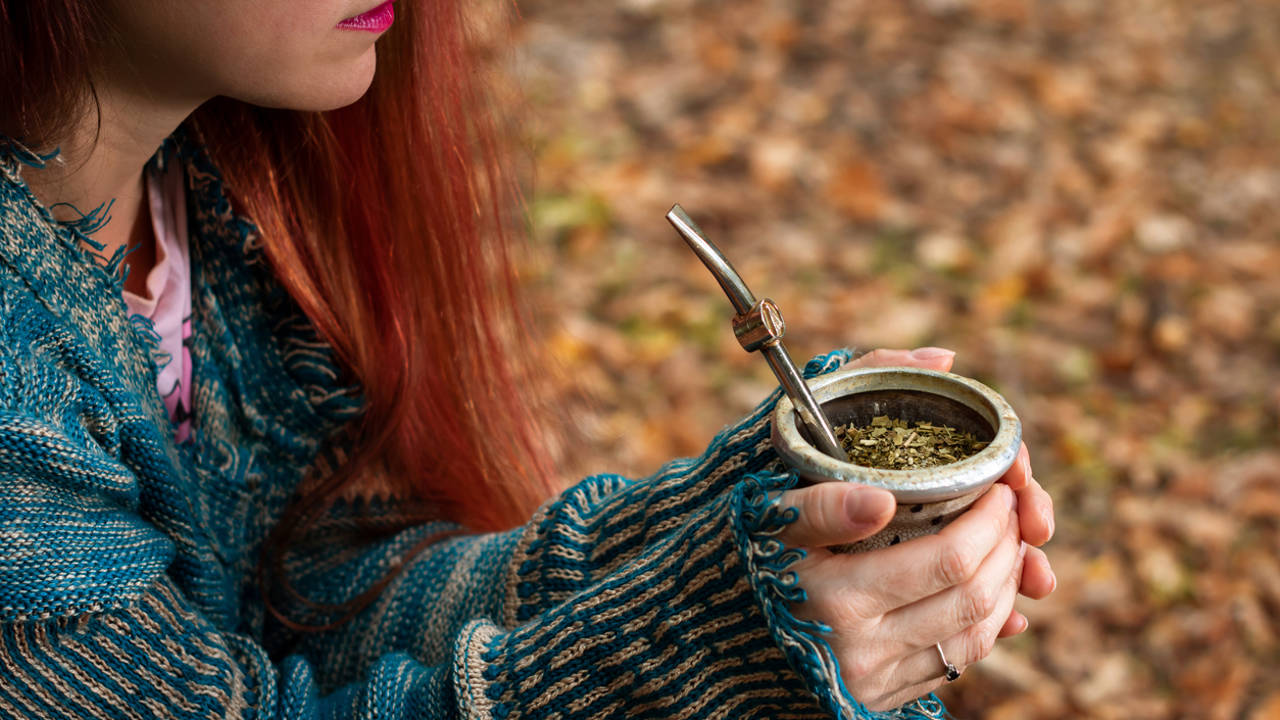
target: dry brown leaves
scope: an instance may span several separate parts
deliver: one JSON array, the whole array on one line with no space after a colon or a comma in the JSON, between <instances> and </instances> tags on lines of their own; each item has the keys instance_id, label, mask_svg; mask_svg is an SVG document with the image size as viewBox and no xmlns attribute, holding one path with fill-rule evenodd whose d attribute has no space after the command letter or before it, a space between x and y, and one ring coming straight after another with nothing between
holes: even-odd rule
<instances>
[{"instance_id":1,"label":"dry brown leaves","mask_svg":"<svg viewBox=\"0 0 1280 720\"><path fill-rule=\"evenodd\" d=\"M517 76L529 103L527 127L538 167L530 203L536 240L547 252L526 273L557 310L550 343L575 383L596 397L574 411L590 449L565 458L571 470L645 474L672 457L699 452L721 426L745 412L775 385L762 362L740 351L729 331L727 302L662 218L677 200L700 221L756 291L782 307L797 357L839 347L941 345L959 350L956 370L989 383L1007 395L1025 421L1037 476L1058 502L1058 535L1048 548L1061 584L1050 600L1021 604L1032 626L945 691L957 717L1280 718L1280 134L1280 5L1273 1L919 0L914 2L749 0L626 0L610 3L521 2Z\"/></svg>"}]
</instances>

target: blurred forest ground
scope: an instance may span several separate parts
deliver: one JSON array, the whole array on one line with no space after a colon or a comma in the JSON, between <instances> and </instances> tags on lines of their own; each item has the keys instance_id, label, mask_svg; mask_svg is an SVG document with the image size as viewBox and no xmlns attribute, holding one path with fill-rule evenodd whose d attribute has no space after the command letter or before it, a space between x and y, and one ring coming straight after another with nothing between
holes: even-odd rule
<instances>
[{"instance_id":1,"label":"blurred forest ground","mask_svg":"<svg viewBox=\"0 0 1280 720\"><path fill-rule=\"evenodd\" d=\"M830 348L937 345L959 350L955 371L983 380L1007 396L1024 420L1037 477L1056 499L1059 530L1048 551L1061 582L1051 599L1020 604L1032 626L941 693L960 718L1280 718L1280 28L1280 3L1171 0L918 0L913 2L748 0L621 0L609 3L520 0L517 63L535 175L529 200L535 238L544 251L528 275L553 305L551 347L591 400L573 408L588 441L565 457L569 471L647 474L672 457L699 453L719 428L746 412L776 385L763 362L733 341L725 296L662 218L673 201L682 203L734 262L757 295L775 298L787 319L791 351L799 360Z\"/></svg>"}]
</instances>

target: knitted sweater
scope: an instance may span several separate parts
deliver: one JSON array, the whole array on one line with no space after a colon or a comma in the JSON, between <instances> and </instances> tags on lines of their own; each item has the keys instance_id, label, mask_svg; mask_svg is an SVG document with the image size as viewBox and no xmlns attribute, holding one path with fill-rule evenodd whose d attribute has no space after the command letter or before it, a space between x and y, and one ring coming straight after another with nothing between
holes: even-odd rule
<instances>
[{"instance_id":1,"label":"knitted sweater","mask_svg":"<svg viewBox=\"0 0 1280 720\"><path fill-rule=\"evenodd\" d=\"M545 505L528 524L506 533L454 535L417 555L378 600L336 631L298 636L268 620L253 570L261 543L327 438L361 414L360 393L341 384L330 351L270 273L253 223L235 213L206 154L180 131L152 162L182 162L186 174L193 287L193 425L190 441L178 444L156 386L156 341L145 319L128 317L120 292L120 252L109 258L85 249L108 212L102 207L72 223L56 223L23 183L21 172L48 160L0 137L0 584L0 717L185 718L658 718L871 716L844 689L821 626L796 620L788 608L804 596L785 567L799 556L770 537L795 515L776 507L776 491L790 485L769 448L767 418L777 394L739 425L724 431L701 458L674 462L642 481L607 475L588 478ZM305 596L338 603L367 587L419 541L451 526L436 522L358 546L336 542L353 513L394 519L394 506L337 506L290 558L290 572ZM942 710L932 698L894 714L934 716ZM836 366L847 356L836 354L809 366L810 373Z\"/></svg>"}]
</instances>

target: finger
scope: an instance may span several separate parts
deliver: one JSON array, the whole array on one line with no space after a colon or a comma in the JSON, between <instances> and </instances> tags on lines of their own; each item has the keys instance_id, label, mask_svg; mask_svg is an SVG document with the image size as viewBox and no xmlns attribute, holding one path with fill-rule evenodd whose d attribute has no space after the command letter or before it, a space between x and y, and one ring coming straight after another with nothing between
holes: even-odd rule
<instances>
[{"instance_id":1,"label":"finger","mask_svg":"<svg viewBox=\"0 0 1280 720\"><path fill-rule=\"evenodd\" d=\"M1052 537L1054 526L1052 499L1035 480L1032 474L1028 449L1024 442L1010 468L999 480L1018 492L1022 536L1024 540L1038 546L1044 544Z\"/></svg>"},{"instance_id":2,"label":"finger","mask_svg":"<svg viewBox=\"0 0 1280 720\"><path fill-rule=\"evenodd\" d=\"M901 707L912 701L923 697L936 690L946 683L944 675L923 683L919 683L897 692L871 701L862 701L865 707L874 712L885 712Z\"/></svg>"},{"instance_id":3,"label":"finger","mask_svg":"<svg viewBox=\"0 0 1280 720\"><path fill-rule=\"evenodd\" d=\"M896 349L876 349L857 358L849 363L849 367L895 367L902 366L917 367L942 371L949 371L952 366L955 352L947 349L934 347L922 347L914 350Z\"/></svg>"},{"instance_id":4,"label":"finger","mask_svg":"<svg viewBox=\"0 0 1280 720\"><path fill-rule=\"evenodd\" d=\"M947 683L948 662L962 674L968 663L961 662L957 650L959 646L958 641L950 640L938 644L944 649L939 656L938 647L932 646L915 652L905 661L894 667L895 678L885 687L902 687L895 691L889 691L864 703L868 709L875 711L891 710L932 692Z\"/></svg>"},{"instance_id":5,"label":"finger","mask_svg":"<svg viewBox=\"0 0 1280 720\"><path fill-rule=\"evenodd\" d=\"M1028 448L1023 442L1013 463L999 480L1014 490L1020 490L1024 488L1032 476Z\"/></svg>"},{"instance_id":6,"label":"finger","mask_svg":"<svg viewBox=\"0 0 1280 720\"><path fill-rule=\"evenodd\" d=\"M947 661L955 665L960 671L986 657L994 647L998 634L1013 611L1013 606L1016 595L1016 573L1000 583L999 601L991 614L979 622L940 642ZM937 647L931 644L910 654L893 671L907 689L945 678L946 668L938 654Z\"/></svg>"},{"instance_id":7,"label":"finger","mask_svg":"<svg viewBox=\"0 0 1280 720\"><path fill-rule=\"evenodd\" d=\"M984 621L996 612L1005 600L1002 594L1015 594L1017 587L1010 578L1018 579L1024 544L1018 539L1016 519L1011 517L1002 540L982 562L975 574L966 582L885 614L881 624L884 636L901 644L903 655L932 645L941 639L950 637ZM1007 612L999 618L1003 623Z\"/></svg>"},{"instance_id":8,"label":"finger","mask_svg":"<svg viewBox=\"0 0 1280 720\"><path fill-rule=\"evenodd\" d=\"M862 618L876 617L965 582L974 575L984 560L1006 534L1012 521L1011 510L1016 508L1016 498L1007 487L996 483L967 511L937 534L919 538L878 550L850 555L832 555L808 569L805 582L815 602L840 602L842 607L832 609L835 615L847 615L850 607Z\"/></svg>"},{"instance_id":9,"label":"finger","mask_svg":"<svg viewBox=\"0 0 1280 720\"><path fill-rule=\"evenodd\" d=\"M1052 498L1032 476L1023 488L1017 491L1020 514L1019 520L1023 539L1032 545L1039 546L1051 539L1055 528L1054 511Z\"/></svg>"},{"instance_id":10,"label":"finger","mask_svg":"<svg viewBox=\"0 0 1280 720\"><path fill-rule=\"evenodd\" d=\"M886 710L899 707L936 689L946 683L946 666L936 647L932 645L912 653L901 663L891 666L892 678L873 678L878 686L887 688L886 692L864 704L871 710ZM965 649L975 640L965 638L965 634L959 634L940 643L947 662L952 663L961 673L970 664L986 656L994 646L995 639L1024 632L1028 625L1027 619L1013 608L1013 583L1005 581L1006 594L1010 599L981 624L969 629L979 637L974 650ZM995 620L1001 617L1007 618L994 636L990 635ZM896 692L891 689L902 686L905 682L906 686ZM912 683L912 678L925 678Z\"/></svg>"},{"instance_id":11,"label":"finger","mask_svg":"<svg viewBox=\"0 0 1280 720\"><path fill-rule=\"evenodd\" d=\"M875 534L891 520L896 510L896 500L888 490L853 483L837 482L824 482L808 487L784 492L780 500L784 506L795 507L798 512L797 520L785 527L778 537L785 544L791 546L822 547L851 543Z\"/></svg>"},{"instance_id":12,"label":"finger","mask_svg":"<svg viewBox=\"0 0 1280 720\"><path fill-rule=\"evenodd\" d=\"M1013 636L1021 633L1025 631L1029 625L1027 618L1019 612L1014 609L1010 614L1004 625L997 635L997 638L1001 638Z\"/></svg>"},{"instance_id":13,"label":"finger","mask_svg":"<svg viewBox=\"0 0 1280 720\"><path fill-rule=\"evenodd\" d=\"M1024 560L1021 580L1019 590L1020 594L1032 599L1040 599L1052 593L1057 584L1056 577L1044 552L1038 548L1028 547Z\"/></svg>"}]
</instances>

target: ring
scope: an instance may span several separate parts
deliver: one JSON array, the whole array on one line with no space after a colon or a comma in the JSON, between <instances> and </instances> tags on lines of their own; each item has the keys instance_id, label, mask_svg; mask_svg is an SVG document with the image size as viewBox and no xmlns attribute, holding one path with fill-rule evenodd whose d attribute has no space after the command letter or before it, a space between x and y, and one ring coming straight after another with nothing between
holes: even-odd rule
<instances>
[{"instance_id":1,"label":"ring","mask_svg":"<svg viewBox=\"0 0 1280 720\"><path fill-rule=\"evenodd\" d=\"M945 668L945 680L950 683L960 677L961 671L956 668L956 666L947 661L939 642L935 644L939 657Z\"/></svg>"}]
</instances>

